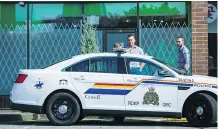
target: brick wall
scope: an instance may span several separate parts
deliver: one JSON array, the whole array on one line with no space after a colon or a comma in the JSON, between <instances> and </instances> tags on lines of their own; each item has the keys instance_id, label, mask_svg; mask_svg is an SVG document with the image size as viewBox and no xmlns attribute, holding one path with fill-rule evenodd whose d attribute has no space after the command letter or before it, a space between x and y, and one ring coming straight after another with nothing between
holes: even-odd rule
<instances>
[{"instance_id":1,"label":"brick wall","mask_svg":"<svg viewBox=\"0 0 218 129\"><path fill-rule=\"evenodd\" d=\"M207 1L192 1L191 3L192 21L192 70L193 74L206 75L208 75L208 25L207 21L208 13L208 5Z\"/></svg>"}]
</instances>

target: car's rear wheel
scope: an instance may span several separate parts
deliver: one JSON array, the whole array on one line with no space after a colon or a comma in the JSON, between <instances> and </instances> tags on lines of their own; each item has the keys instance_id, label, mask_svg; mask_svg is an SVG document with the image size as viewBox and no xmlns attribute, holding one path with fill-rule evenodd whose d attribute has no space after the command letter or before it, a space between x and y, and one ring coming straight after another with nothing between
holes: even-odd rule
<instances>
[{"instance_id":1,"label":"car's rear wheel","mask_svg":"<svg viewBox=\"0 0 218 129\"><path fill-rule=\"evenodd\" d=\"M67 93L65 93L61 92L63 93L57 93L52 96L52 98L51 96L47 102L46 107L46 114L49 120L55 125L70 125L76 123L80 116L80 106L76 98L73 96Z\"/></svg>"},{"instance_id":2,"label":"car's rear wheel","mask_svg":"<svg viewBox=\"0 0 218 129\"><path fill-rule=\"evenodd\" d=\"M115 116L114 118L114 122L123 122L125 118L126 117L119 116Z\"/></svg>"},{"instance_id":3,"label":"car's rear wheel","mask_svg":"<svg viewBox=\"0 0 218 129\"><path fill-rule=\"evenodd\" d=\"M199 93L193 96L188 101L185 106L185 115L187 119L187 120L191 125L196 126L209 126L215 124L217 120L217 103L215 99L214 98L207 94L201 93Z\"/></svg>"}]
</instances>

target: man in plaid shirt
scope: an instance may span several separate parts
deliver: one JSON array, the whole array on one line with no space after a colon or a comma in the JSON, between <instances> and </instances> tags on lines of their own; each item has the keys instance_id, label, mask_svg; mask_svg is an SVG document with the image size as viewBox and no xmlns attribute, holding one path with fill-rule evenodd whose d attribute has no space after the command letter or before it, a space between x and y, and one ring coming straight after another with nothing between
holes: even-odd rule
<instances>
[{"instance_id":1,"label":"man in plaid shirt","mask_svg":"<svg viewBox=\"0 0 218 129\"><path fill-rule=\"evenodd\" d=\"M135 43L136 42L135 37L133 34L129 34L131 35L128 35L128 44L127 53L134 54L148 55L145 53L144 53L143 49L137 46ZM138 68L140 71L141 72L144 66L144 63L141 63L141 64L138 62L130 62L130 68Z\"/></svg>"}]
</instances>

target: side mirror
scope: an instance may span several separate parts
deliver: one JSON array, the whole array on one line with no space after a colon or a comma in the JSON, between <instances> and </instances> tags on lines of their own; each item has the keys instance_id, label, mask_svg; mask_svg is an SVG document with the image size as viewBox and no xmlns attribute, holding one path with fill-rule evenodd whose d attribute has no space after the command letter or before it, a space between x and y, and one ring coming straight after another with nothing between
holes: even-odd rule
<instances>
[{"instance_id":1,"label":"side mirror","mask_svg":"<svg viewBox=\"0 0 218 129\"><path fill-rule=\"evenodd\" d=\"M162 76L163 77L171 77L171 73L170 72L165 70L160 70L162 71L158 71L158 75Z\"/></svg>"}]
</instances>

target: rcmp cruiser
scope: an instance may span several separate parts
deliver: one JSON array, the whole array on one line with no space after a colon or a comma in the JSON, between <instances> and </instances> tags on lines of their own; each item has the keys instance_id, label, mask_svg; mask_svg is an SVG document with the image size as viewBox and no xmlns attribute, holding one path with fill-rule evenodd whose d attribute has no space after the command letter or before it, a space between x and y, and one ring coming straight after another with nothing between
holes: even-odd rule
<instances>
[{"instance_id":1,"label":"rcmp cruiser","mask_svg":"<svg viewBox=\"0 0 218 129\"><path fill-rule=\"evenodd\" d=\"M217 119L217 78L207 76L193 75L186 75L181 71L153 57L144 55L137 55L125 53L125 48L114 49L114 53L94 53L83 55L79 55L75 56L70 59L61 62L42 69L37 69L27 70L23 69L19 71L18 76L13 86L10 98L12 105L12 109L41 114L46 114L49 120L56 125L70 125L82 120L85 116L94 115L109 115L114 116L114 121L123 121L126 116L133 116L168 117L179 118L186 117L189 123L194 126L207 126L216 123ZM142 71L130 68L130 62L140 62L145 64ZM133 100L138 103L127 104ZM66 85L61 83L63 80L68 83ZM35 86L40 84L40 88Z\"/></svg>"}]
</instances>

